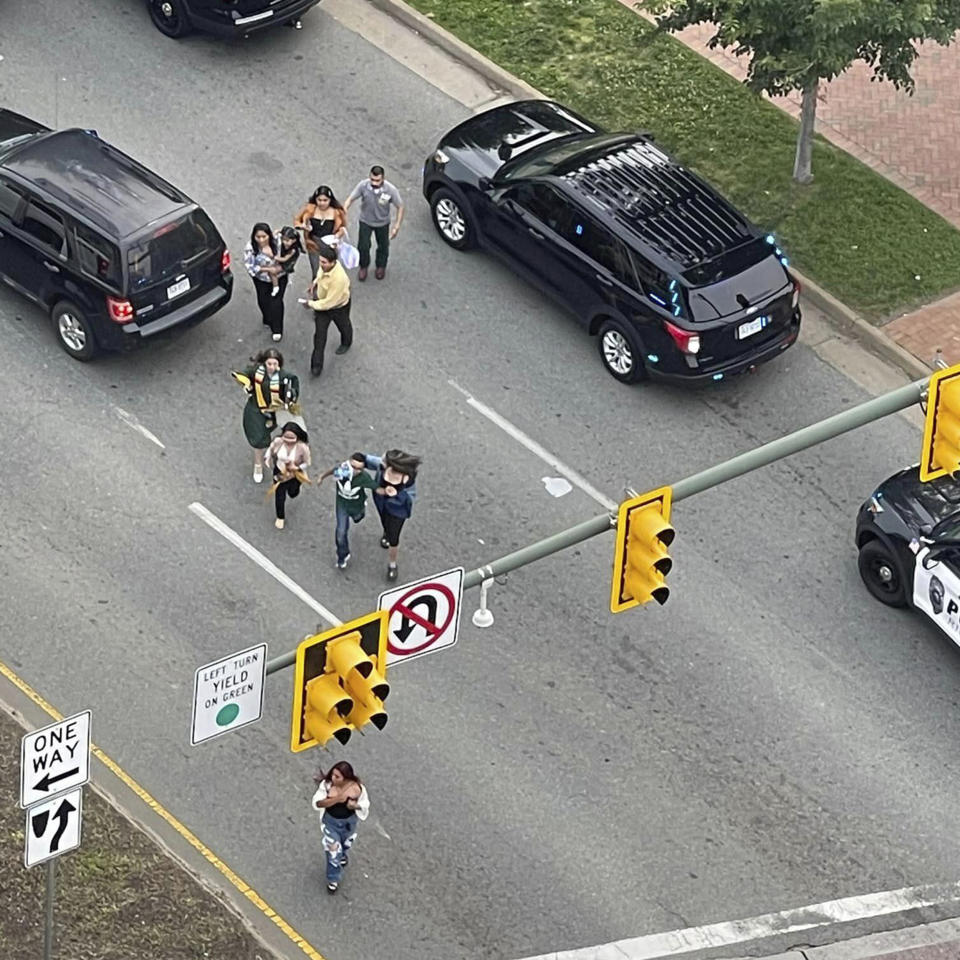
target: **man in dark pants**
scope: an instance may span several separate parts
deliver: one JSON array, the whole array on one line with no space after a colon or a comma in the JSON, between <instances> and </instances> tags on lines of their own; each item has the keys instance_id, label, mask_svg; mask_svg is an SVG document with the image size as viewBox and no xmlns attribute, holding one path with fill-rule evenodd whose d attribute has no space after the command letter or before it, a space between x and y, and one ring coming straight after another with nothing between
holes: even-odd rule
<instances>
[{"instance_id":1,"label":"man in dark pants","mask_svg":"<svg viewBox=\"0 0 960 960\"><path fill-rule=\"evenodd\" d=\"M357 246L360 254L358 280L365 282L370 262L371 233L376 236L376 279L383 279L388 259L390 240L397 236L404 214L402 199L396 187L385 179L383 167L376 165L371 168L369 178L361 181L350 194L344 205L345 212L358 198L360 202L359 233ZM391 227L391 205L397 208L396 220Z\"/></svg>"},{"instance_id":2,"label":"man in dark pants","mask_svg":"<svg viewBox=\"0 0 960 960\"><path fill-rule=\"evenodd\" d=\"M336 251L325 245L319 245L319 268L312 286L315 292L316 299L299 301L314 311L315 329L311 367L311 374L319 377L323 368L328 329L331 322L335 323L340 335L340 345L335 352L339 355L346 353L352 344L353 332L350 316L350 286L349 279L342 265L338 261Z\"/></svg>"}]
</instances>

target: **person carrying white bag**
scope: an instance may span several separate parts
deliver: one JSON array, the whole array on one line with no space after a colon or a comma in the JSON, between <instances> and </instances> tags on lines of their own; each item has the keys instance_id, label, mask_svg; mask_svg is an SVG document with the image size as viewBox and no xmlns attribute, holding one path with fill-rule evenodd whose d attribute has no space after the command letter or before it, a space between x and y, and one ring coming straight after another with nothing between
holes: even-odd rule
<instances>
[{"instance_id":1,"label":"person carrying white bag","mask_svg":"<svg viewBox=\"0 0 960 960\"><path fill-rule=\"evenodd\" d=\"M322 238L322 242L326 244L337 251L337 256L339 261L345 269L354 269L359 266L360 256L359 250L349 242L348 235L344 229L341 236L329 235Z\"/></svg>"}]
</instances>

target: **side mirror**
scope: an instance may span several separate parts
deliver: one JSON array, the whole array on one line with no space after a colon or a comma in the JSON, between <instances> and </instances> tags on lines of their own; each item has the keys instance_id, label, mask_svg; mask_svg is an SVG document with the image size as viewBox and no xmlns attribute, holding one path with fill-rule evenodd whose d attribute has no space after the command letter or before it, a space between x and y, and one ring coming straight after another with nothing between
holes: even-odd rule
<instances>
[{"instance_id":1,"label":"side mirror","mask_svg":"<svg viewBox=\"0 0 960 960\"><path fill-rule=\"evenodd\" d=\"M498 156L501 161L506 162L512 157L512 146L506 143L502 143L498 148Z\"/></svg>"},{"instance_id":2,"label":"side mirror","mask_svg":"<svg viewBox=\"0 0 960 960\"><path fill-rule=\"evenodd\" d=\"M484 192L490 192L493 188L493 182L489 177L481 176L478 182L478 189Z\"/></svg>"}]
</instances>

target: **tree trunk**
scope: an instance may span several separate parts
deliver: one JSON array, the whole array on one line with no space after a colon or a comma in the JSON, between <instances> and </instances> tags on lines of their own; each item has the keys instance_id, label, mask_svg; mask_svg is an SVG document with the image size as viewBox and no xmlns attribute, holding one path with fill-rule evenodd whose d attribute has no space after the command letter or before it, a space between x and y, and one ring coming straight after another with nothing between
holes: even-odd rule
<instances>
[{"instance_id":1,"label":"tree trunk","mask_svg":"<svg viewBox=\"0 0 960 960\"><path fill-rule=\"evenodd\" d=\"M802 184L810 183L813 179L811 167L812 161L812 148L815 125L817 98L819 79L815 78L803 88L800 124L798 134L793 179Z\"/></svg>"}]
</instances>

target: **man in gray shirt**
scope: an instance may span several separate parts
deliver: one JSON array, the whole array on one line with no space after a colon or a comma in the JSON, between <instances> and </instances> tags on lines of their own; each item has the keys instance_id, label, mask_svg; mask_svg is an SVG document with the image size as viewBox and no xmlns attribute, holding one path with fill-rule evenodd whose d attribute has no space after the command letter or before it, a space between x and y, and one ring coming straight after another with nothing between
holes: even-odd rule
<instances>
[{"instance_id":1,"label":"man in gray shirt","mask_svg":"<svg viewBox=\"0 0 960 960\"><path fill-rule=\"evenodd\" d=\"M397 236L404 214L404 207L397 187L385 180L383 166L375 165L371 168L369 177L358 184L345 201L344 210L348 209L355 200L360 200L359 234L357 245L360 253L358 281L366 281L370 261L371 234L376 235L376 264L375 275L377 279L383 279L388 259L390 240ZM397 208L396 219L391 228L391 204Z\"/></svg>"}]
</instances>

